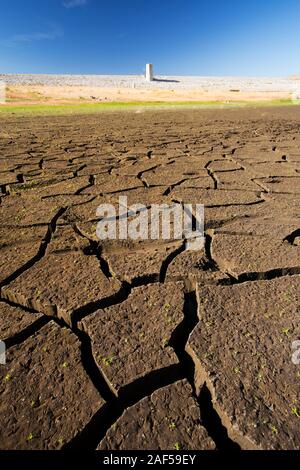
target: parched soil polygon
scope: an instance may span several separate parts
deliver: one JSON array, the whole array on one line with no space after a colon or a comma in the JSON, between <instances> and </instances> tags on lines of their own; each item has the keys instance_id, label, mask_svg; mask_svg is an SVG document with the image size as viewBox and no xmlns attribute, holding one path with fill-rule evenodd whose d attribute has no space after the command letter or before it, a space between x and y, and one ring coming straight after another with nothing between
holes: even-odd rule
<instances>
[{"instance_id":1,"label":"parched soil polygon","mask_svg":"<svg viewBox=\"0 0 300 470\"><path fill-rule=\"evenodd\" d=\"M158 390L132 407L128 408L115 424L109 431L99 446L99 450L151 450L155 449L162 450L215 450L215 445L209 437L205 429L201 424L201 417L197 402L192 396L192 390L187 381L180 381Z\"/></svg>"}]
</instances>

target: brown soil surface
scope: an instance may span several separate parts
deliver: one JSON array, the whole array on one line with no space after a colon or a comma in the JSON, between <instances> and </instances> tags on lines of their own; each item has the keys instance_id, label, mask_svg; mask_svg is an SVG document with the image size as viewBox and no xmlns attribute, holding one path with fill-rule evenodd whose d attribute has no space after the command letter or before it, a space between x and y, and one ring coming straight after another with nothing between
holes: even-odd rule
<instances>
[{"instance_id":1,"label":"brown soil surface","mask_svg":"<svg viewBox=\"0 0 300 470\"><path fill-rule=\"evenodd\" d=\"M177 356L170 344L172 333L183 320L184 296L183 287L181 283L161 285L157 284L135 288L124 302L110 307L101 312L97 311L83 320L83 327L91 339L93 354L100 369L107 379L115 394L119 394L120 390L135 380L159 369L166 368L178 363ZM126 317L126 322L122 321Z\"/></svg>"},{"instance_id":2,"label":"brown soil surface","mask_svg":"<svg viewBox=\"0 0 300 470\"><path fill-rule=\"evenodd\" d=\"M186 448L196 450L213 450L215 447L214 442L209 437L206 430L201 424L201 417L198 405L192 394L192 390L187 381L181 381L155 391L151 396L145 398L125 411L121 417L109 431L99 446L99 450L114 450L118 449L127 450L147 450L160 449L173 450Z\"/></svg>"},{"instance_id":3,"label":"brown soil surface","mask_svg":"<svg viewBox=\"0 0 300 470\"><path fill-rule=\"evenodd\" d=\"M74 334L69 330L61 327L51 321L25 341L8 349L7 360L10 366L9 371L2 379L0 387L1 399L0 409L1 417L1 447L13 449L56 449L61 448L77 433L84 428L97 410L104 402L97 392L96 388L91 384L88 376L81 362L80 343Z\"/></svg>"},{"instance_id":4,"label":"brown soil surface","mask_svg":"<svg viewBox=\"0 0 300 470\"><path fill-rule=\"evenodd\" d=\"M30 331L34 326L36 322L40 324L40 320L44 315L36 313L35 314L18 307L12 306L4 302L0 302L0 319L1 335L2 341L13 343L20 337ZM46 319L42 320L46 322Z\"/></svg>"},{"instance_id":5,"label":"brown soil surface","mask_svg":"<svg viewBox=\"0 0 300 470\"><path fill-rule=\"evenodd\" d=\"M291 338L300 336L299 318L300 276L287 276L273 280L247 282L239 285L206 287L199 290L199 323L189 339L188 348L196 364L196 386L200 391L204 380L212 391L214 406L227 424L229 435L245 448L272 449L299 449L299 377L297 377L297 366L293 365L290 358Z\"/></svg>"},{"instance_id":6,"label":"brown soil surface","mask_svg":"<svg viewBox=\"0 0 300 470\"><path fill-rule=\"evenodd\" d=\"M300 338L299 319L300 265L300 115L297 107L289 108L126 112L64 117L0 117L0 268L0 339L6 342L8 362L0 367L0 449L297 449L300 445L299 421L300 417L299 366L292 362L292 342ZM145 216L154 203L205 204L205 244L199 251L184 251L184 241L172 239L174 225L166 238L157 240L99 240L96 235L97 207L104 202L117 204L120 196L126 196L129 204L146 204Z\"/></svg>"}]
</instances>

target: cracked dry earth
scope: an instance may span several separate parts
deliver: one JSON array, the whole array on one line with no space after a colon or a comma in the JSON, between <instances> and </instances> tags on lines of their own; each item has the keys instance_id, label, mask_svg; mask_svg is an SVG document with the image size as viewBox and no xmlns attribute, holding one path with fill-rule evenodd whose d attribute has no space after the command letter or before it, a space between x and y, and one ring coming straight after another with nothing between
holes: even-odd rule
<instances>
[{"instance_id":1,"label":"cracked dry earth","mask_svg":"<svg viewBox=\"0 0 300 470\"><path fill-rule=\"evenodd\" d=\"M297 449L300 444L299 368L291 361L291 342L300 338L299 308L300 288L300 117L298 107L267 110L219 110L104 113L96 116L41 117L30 118L2 117L0 132L1 243L0 247L1 283L0 318L1 338L7 346L7 364L0 367L0 448L6 449ZM120 195L127 196L129 204L144 203L149 211L152 203L201 203L205 205L205 245L202 251L184 251L182 241L168 239L157 241L100 242L96 237L97 207L104 202L117 203Z\"/></svg>"}]
</instances>

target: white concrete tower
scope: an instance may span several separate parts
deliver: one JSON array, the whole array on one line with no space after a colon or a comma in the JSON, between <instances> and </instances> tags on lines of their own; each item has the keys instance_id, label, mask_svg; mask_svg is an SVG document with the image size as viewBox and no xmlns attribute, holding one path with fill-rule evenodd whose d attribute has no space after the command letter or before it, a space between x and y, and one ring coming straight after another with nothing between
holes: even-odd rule
<instances>
[{"instance_id":1,"label":"white concrete tower","mask_svg":"<svg viewBox=\"0 0 300 470\"><path fill-rule=\"evenodd\" d=\"M153 65L148 63L147 65L146 63L146 81L153 81Z\"/></svg>"}]
</instances>

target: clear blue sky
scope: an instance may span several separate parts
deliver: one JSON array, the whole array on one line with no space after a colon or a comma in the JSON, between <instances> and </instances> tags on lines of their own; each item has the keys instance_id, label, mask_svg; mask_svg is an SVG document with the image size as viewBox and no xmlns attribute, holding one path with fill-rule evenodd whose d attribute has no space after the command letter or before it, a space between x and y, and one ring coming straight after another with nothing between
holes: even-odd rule
<instances>
[{"instance_id":1,"label":"clear blue sky","mask_svg":"<svg viewBox=\"0 0 300 470\"><path fill-rule=\"evenodd\" d=\"M300 73L300 0L0 0L0 73L65 73L142 74L145 62L153 62L156 74L177 75L284 75Z\"/></svg>"}]
</instances>

